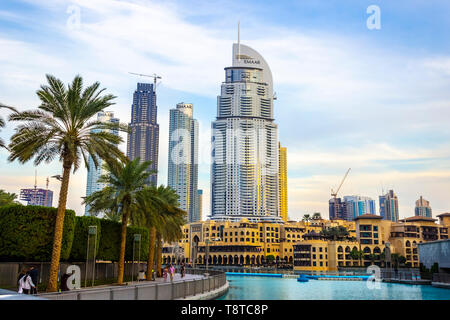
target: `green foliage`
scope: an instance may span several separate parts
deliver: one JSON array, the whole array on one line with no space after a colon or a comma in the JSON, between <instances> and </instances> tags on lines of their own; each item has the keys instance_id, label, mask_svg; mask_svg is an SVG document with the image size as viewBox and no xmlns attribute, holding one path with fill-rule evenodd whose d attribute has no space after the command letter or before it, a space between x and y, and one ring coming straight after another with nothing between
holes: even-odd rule
<instances>
[{"instance_id":1,"label":"green foliage","mask_svg":"<svg viewBox=\"0 0 450 320\"><path fill-rule=\"evenodd\" d=\"M266 261L269 263L271 263L276 260L275 259L274 255L268 255L267 257L266 255Z\"/></svg>"},{"instance_id":2,"label":"green foliage","mask_svg":"<svg viewBox=\"0 0 450 320\"><path fill-rule=\"evenodd\" d=\"M20 205L20 203L16 201L17 197L18 196L14 193L10 193L3 191L5 190L0 190L0 207L5 206L17 204Z\"/></svg>"},{"instance_id":3,"label":"green foliage","mask_svg":"<svg viewBox=\"0 0 450 320\"><path fill-rule=\"evenodd\" d=\"M97 256L97 260L112 261L119 261L120 245L121 223L115 222L110 220L94 218L99 220L101 225L101 237ZM142 262L148 258L149 241L149 234L148 229L144 228L132 227L128 226L127 229L127 234L125 256L125 260L131 260L133 256L133 248L134 234L141 234L141 251L140 258ZM135 259L137 259L139 255L137 251L135 253ZM137 250L137 245L135 250Z\"/></svg>"},{"instance_id":4,"label":"green foliage","mask_svg":"<svg viewBox=\"0 0 450 320\"><path fill-rule=\"evenodd\" d=\"M54 227L56 220L57 209L38 206L32 206L12 205L10 206L0 207L0 261L51 261L54 231ZM61 260L67 260L69 257L74 237L75 221L75 212L71 210L66 210L64 222L64 228L62 240Z\"/></svg>"},{"instance_id":5,"label":"green foliage","mask_svg":"<svg viewBox=\"0 0 450 320\"><path fill-rule=\"evenodd\" d=\"M430 271L432 273L439 273L439 267L438 263L434 263L431 268Z\"/></svg>"},{"instance_id":6,"label":"green foliage","mask_svg":"<svg viewBox=\"0 0 450 320\"><path fill-rule=\"evenodd\" d=\"M127 229L126 250L125 251L125 260L132 261L133 257L133 250L134 234L141 234L140 249L140 261L144 261L147 260L149 251L149 232L147 228L136 227L132 227L128 226ZM135 244L135 252L134 259L138 261L139 255L139 244L137 241Z\"/></svg>"},{"instance_id":7,"label":"green foliage","mask_svg":"<svg viewBox=\"0 0 450 320\"><path fill-rule=\"evenodd\" d=\"M349 236L349 232L348 231L345 227L341 226L336 226L338 227L333 227L325 229L322 230L321 233L325 238L333 240L341 240L348 237Z\"/></svg>"},{"instance_id":8,"label":"green foliage","mask_svg":"<svg viewBox=\"0 0 450 320\"><path fill-rule=\"evenodd\" d=\"M70 256L70 261L86 261L87 247L89 226L97 226L97 233L96 256L99 249L99 245L101 237L101 220L97 218L89 216L76 216L75 219L75 226L74 239ZM94 237L92 235L90 241L93 241ZM90 243L90 247L93 248L93 247ZM90 255L90 259L92 258Z\"/></svg>"},{"instance_id":9,"label":"green foliage","mask_svg":"<svg viewBox=\"0 0 450 320\"><path fill-rule=\"evenodd\" d=\"M112 261L119 261L120 239L121 223L105 219L99 219L101 224L101 231L102 229L101 239L97 256L97 260Z\"/></svg>"}]
</instances>

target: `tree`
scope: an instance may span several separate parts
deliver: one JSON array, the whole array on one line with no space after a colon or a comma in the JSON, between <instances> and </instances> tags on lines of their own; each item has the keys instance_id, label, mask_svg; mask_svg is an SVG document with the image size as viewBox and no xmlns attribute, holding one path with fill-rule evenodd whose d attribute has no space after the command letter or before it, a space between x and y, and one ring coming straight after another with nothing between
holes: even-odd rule
<instances>
[{"instance_id":1,"label":"tree","mask_svg":"<svg viewBox=\"0 0 450 320\"><path fill-rule=\"evenodd\" d=\"M16 202L17 197L18 196L14 193L5 192L4 190L0 190L0 207L9 205L16 204L20 205L20 204L17 200Z\"/></svg>"},{"instance_id":2,"label":"tree","mask_svg":"<svg viewBox=\"0 0 450 320\"><path fill-rule=\"evenodd\" d=\"M322 229L321 231L321 235L328 239L336 241L337 240L342 240L348 237L349 236L349 232L348 231L345 227L341 226L337 226L339 227L333 227L326 229Z\"/></svg>"},{"instance_id":3,"label":"tree","mask_svg":"<svg viewBox=\"0 0 450 320\"><path fill-rule=\"evenodd\" d=\"M98 158L107 159L114 157L123 157L122 152L116 146L123 140L118 136L104 130L107 129L126 130L124 125L98 122L90 119L97 113L112 105L113 95L101 95L105 89L99 90L100 84L97 82L83 90L83 79L77 75L67 89L62 81L48 74L47 77L48 85L42 85L37 94L41 103L37 110L24 111L11 114L8 120L25 122L17 126L15 134L11 137L9 161L17 160L22 163L26 163L33 158L36 166L44 162L49 163L57 158L62 162L63 170L55 229L48 287L49 292L57 291L57 284L63 227L68 192L69 180L71 171L75 172L80 166L81 160L88 167L87 155L91 155L96 166L98 165Z\"/></svg>"},{"instance_id":4,"label":"tree","mask_svg":"<svg viewBox=\"0 0 450 320\"><path fill-rule=\"evenodd\" d=\"M361 267L362 265L362 261L364 257L364 251L360 250L357 250L355 247L350 253L351 258L354 260L359 260L360 262Z\"/></svg>"},{"instance_id":5,"label":"tree","mask_svg":"<svg viewBox=\"0 0 450 320\"><path fill-rule=\"evenodd\" d=\"M392 253L391 255L391 259L394 266L397 268L400 266L404 265L406 261L406 258L403 256L397 253Z\"/></svg>"},{"instance_id":6,"label":"tree","mask_svg":"<svg viewBox=\"0 0 450 320\"><path fill-rule=\"evenodd\" d=\"M1 103L0 104L0 109L4 108L7 109L8 109L14 112L18 112L17 111L15 108L5 105ZM8 149L3 140L0 137L0 148L3 148ZM5 126L5 122L1 116L0 118L0 128L4 127Z\"/></svg>"},{"instance_id":7,"label":"tree","mask_svg":"<svg viewBox=\"0 0 450 320\"><path fill-rule=\"evenodd\" d=\"M301 219L306 222L312 221L311 220L311 216L308 214L304 214L303 218Z\"/></svg>"},{"instance_id":8,"label":"tree","mask_svg":"<svg viewBox=\"0 0 450 320\"><path fill-rule=\"evenodd\" d=\"M160 196L164 201L166 205L162 208L162 212L159 213L164 216L165 221L156 228L156 248L157 270L158 276L161 276L162 245L162 241L171 242L178 241L182 236L182 232L181 228L186 222L184 218L187 213L178 208L179 204L178 201L179 197L173 189L169 187L160 186L158 191Z\"/></svg>"},{"instance_id":9,"label":"tree","mask_svg":"<svg viewBox=\"0 0 450 320\"><path fill-rule=\"evenodd\" d=\"M96 214L106 210L115 211L119 213L121 218L121 237L117 283L122 284L123 282L127 225L130 219L134 219L133 215L136 214L138 206L138 200L143 189L146 185L146 180L153 172L148 169L152 162L146 161L140 163L140 159L137 158L131 161L127 158L121 161L115 160L110 160L105 162L104 167L106 173L99 178L98 182L103 183L107 185L104 189L97 191L86 197L84 202L89 205L92 213Z\"/></svg>"},{"instance_id":10,"label":"tree","mask_svg":"<svg viewBox=\"0 0 450 320\"><path fill-rule=\"evenodd\" d=\"M149 251L147 265L147 280L152 280L152 270L154 267L156 243L157 229L160 229L170 227L170 221L168 221L167 213L175 212L176 208L172 207L168 202L163 193L167 192L166 188L162 186L159 187L151 186L143 189L137 200L137 213L133 216L132 223L141 226L145 226L149 231ZM181 227L178 228L181 232Z\"/></svg>"},{"instance_id":11,"label":"tree","mask_svg":"<svg viewBox=\"0 0 450 320\"><path fill-rule=\"evenodd\" d=\"M321 220L322 218L320 213L318 212L317 212L313 214L312 219L315 220Z\"/></svg>"}]
</instances>

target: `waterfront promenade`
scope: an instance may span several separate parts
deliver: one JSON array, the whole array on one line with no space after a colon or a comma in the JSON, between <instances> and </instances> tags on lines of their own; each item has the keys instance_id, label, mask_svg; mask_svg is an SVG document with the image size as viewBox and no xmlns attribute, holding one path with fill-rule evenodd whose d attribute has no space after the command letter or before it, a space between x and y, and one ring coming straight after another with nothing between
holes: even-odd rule
<instances>
[{"instance_id":1,"label":"waterfront promenade","mask_svg":"<svg viewBox=\"0 0 450 320\"><path fill-rule=\"evenodd\" d=\"M154 281L128 282L122 285L105 285L68 291L57 293L43 293L37 296L43 298L53 300L164 300L187 299L192 300L213 299L226 293L228 286L225 273L218 271L210 271L207 275L200 270L190 270L183 279L180 274L175 274L173 281L168 278L165 282L163 278L158 278Z\"/></svg>"}]
</instances>

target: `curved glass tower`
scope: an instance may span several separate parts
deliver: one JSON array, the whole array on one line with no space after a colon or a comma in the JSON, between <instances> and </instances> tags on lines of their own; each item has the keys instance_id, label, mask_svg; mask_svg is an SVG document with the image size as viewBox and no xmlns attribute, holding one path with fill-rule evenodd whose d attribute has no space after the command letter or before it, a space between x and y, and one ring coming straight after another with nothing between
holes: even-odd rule
<instances>
[{"instance_id":1,"label":"curved glass tower","mask_svg":"<svg viewBox=\"0 0 450 320\"><path fill-rule=\"evenodd\" d=\"M278 153L277 126L274 122L273 115L273 87L272 76L269 66L261 55L250 47L233 43L233 56L232 67L225 68L226 78L221 87L221 93L217 101L217 118L212 124L211 212L211 219L237 221L246 217L250 222L263 221L282 222L278 215Z\"/></svg>"}]
</instances>

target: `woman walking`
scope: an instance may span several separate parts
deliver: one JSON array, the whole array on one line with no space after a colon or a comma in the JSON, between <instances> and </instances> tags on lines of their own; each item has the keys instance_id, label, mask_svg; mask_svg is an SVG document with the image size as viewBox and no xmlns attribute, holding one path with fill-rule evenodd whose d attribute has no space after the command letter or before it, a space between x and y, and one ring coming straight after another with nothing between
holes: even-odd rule
<instances>
[{"instance_id":1,"label":"woman walking","mask_svg":"<svg viewBox=\"0 0 450 320\"><path fill-rule=\"evenodd\" d=\"M18 293L22 294L31 294L33 289L35 289L35 286L29 274L26 270L27 269L23 269L20 276L19 281L18 280L19 286Z\"/></svg>"},{"instance_id":2,"label":"woman walking","mask_svg":"<svg viewBox=\"0 0 450 320\"><path fill-rule=\"evenodd\" d=\"M175 271L175 269L171 263L169 268L170 276L170 280L172 283L174 275Z\"/></svg>"}]
</instances>

